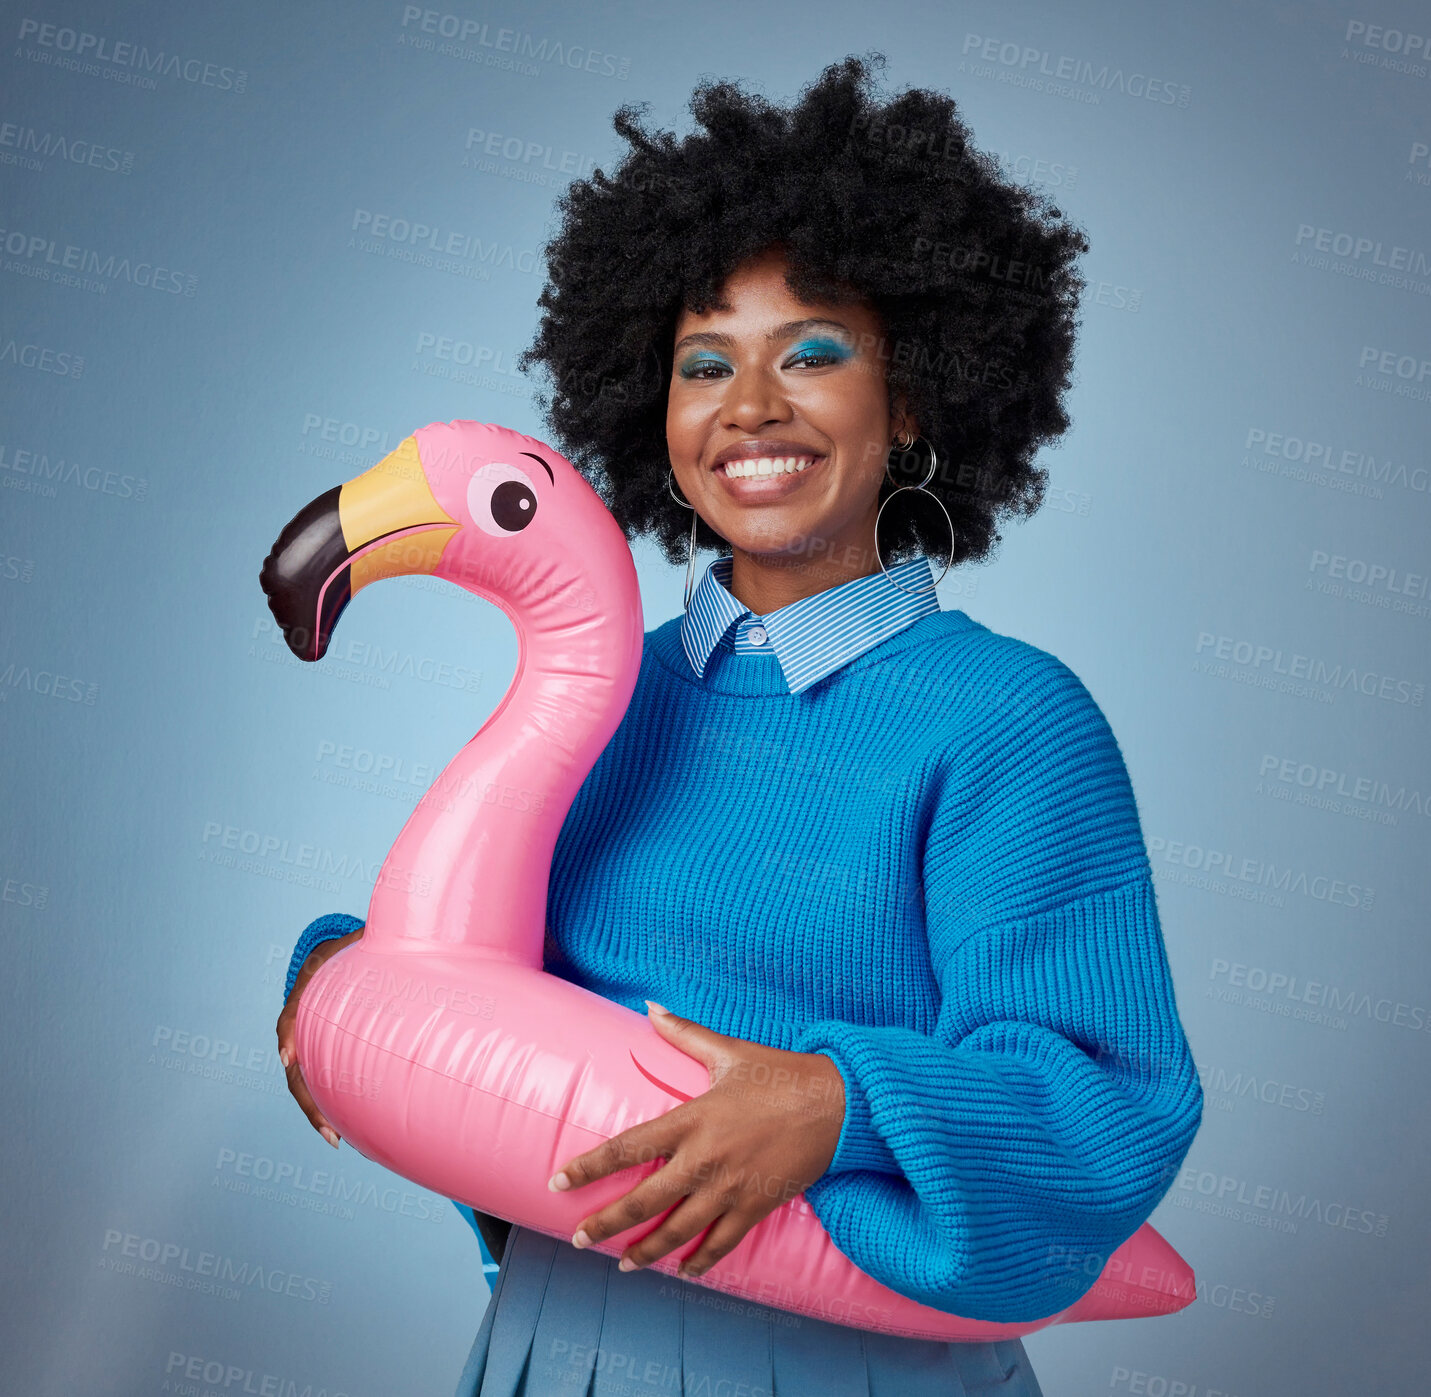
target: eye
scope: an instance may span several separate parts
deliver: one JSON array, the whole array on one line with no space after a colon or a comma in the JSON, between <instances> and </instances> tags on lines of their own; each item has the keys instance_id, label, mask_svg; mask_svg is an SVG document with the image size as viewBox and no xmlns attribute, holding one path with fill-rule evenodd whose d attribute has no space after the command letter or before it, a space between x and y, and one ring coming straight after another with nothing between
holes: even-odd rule
<instances>
[{"instance_id":1,"label":"eye","mask_svg":"<svg viewBox=\"0 0 1431 1397\"><path fill-rule=\"evenodd\" d=\"M799 347L790 362L793 365L804 365L814 367L822 367L829 364L842 362L850 357L851 350L844 345L832 340L816 340Z\"/></svg>"},{"instance_id":2,"label":"eye","mask_svg":"<svg viewBox=\"0 0 1431 1397\"><path fill-rule=\"evenodd\" d=\"M713 369L719 371L729 367L722 360L706 357L688 360L680 370L682 377L700 380L712 377L707 371Z\"/></svg>"},{"instance_id":3,"label":"eye","mask_svg":"<svg viewBox=\"0 0 1431 1397\"><path fill-rule=\"evenodd\" d=\"M509 536L525 529L536 518L538 497L531 480L522 469L503 463L488 463L479 469L469 482L467 494L468 510L474 524L493 536Z\"/></svg>"}]
</instances>

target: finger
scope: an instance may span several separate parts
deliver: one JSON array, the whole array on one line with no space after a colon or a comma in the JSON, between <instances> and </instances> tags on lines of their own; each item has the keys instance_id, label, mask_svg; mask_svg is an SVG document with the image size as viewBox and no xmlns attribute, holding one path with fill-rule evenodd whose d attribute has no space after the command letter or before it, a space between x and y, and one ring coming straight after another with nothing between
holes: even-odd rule
<instances>
[{"instance_id":1,"label":"finger","mask_svg":"<svg viewBox=\"0 0 1431 1397\"><path fill-rule=\"evenodd\" d=\"M692 1189L682 1170L668 1163L635 1186L626 1194L581 1221L573 1235L573 1245L579 1248L604 1241L638 1224L660 1216L682 1201Z\"/></svg>"},{"instance_id":2,"label":"finger","mask_svg":"<svg viewBox=\"0 0 1431 1397\"><path fill-rule=\"evenodd\" d=\"M340 1138L314 1100L299 1065L295 1060L286 1070L289 1089L311 1124L336 1148Z\"/></svg>"},{"instance_id":3,"label":"finger","mask_svg":"<svg viewBox=\"0 0 1431 1397\"><path fill-rule=\"evenodd\" d=\"M649 1265L698 1237L722 1217L730 1201L709 1195L691 1194L653 1229L630 1245L623 1254L619 1266L620 1270L637 1270Z\"/></svg>"},{"instance_id":4,"label":"finger","mask_svg":"<svg viewBox=\"0 0 1431 1397\"><path fill-rule=\"evenodd\" d=\"M277 1025L277 1037L278 1055L283 1066L286 1070L299 1062L297 1042L297 1020L298 996L302 985L296 985L293 995L279 1018Z\"/></svg>"},{"instance_id":5,"label":"finger","mask_svg":"<svg viewBox=\"0 0 1431 1397\"><path fill-rule=\"evenodd\" d=\"M735 1248L746 1234L760 1219L732 1209L720 1215L694 1252L689 1255L677 1269L677 1276L684 1279L702 1275Z\"/></svg>"},{"instance_id":6,"label":"finger","mask_svg":"<svg viewBox=\"0 0 1431 1397\"><path fill-rule=\"evenodd\" d=\"M616 1172L661 1158L669 1159L677 1147L684 1130L683 1105L610 1138L595 1148L571 1159L550 1178L548 1187L555 1191L577 1188Z\"/></svg>"},{"instance_id":7,"label":"finger","mask_svg":"<svg viewBox=\"0 0 1431 1397\"><path fill-rule=\"evenodd\" d=\"M659 1033L680 1050L713 1070L718 1069L723 1058L727 1055L734 1040L692 1020L676 1015L654 1001L647 1000L649 1021Z\"/></svg>"},{"instance_id":8,"label":"finger","mask_svg":"<svg viewBox=\"0 0 1431 1397\"><path fill-rule=\"evenodd\" d=\"M278 1055L285 1070L297 1062L296 1035L296 1006L293 1012L286 1007L278 1019L276 1027Z\"/></svg>"},{"instance_id":9,"label":"finger","mask_svg":"<svg viewBox=\"0 0 1431 1397\"><path fill-rule=\"evenodd\" d=\"M277 1022L278 1048L280 1060L286 1069L297 1061L296 1030L299 1001L308 983L322 966L335 952L340 943L331 941L321 943L311 951L296 975L294 983L286 998Z\"/></svg>"}]
</instances>

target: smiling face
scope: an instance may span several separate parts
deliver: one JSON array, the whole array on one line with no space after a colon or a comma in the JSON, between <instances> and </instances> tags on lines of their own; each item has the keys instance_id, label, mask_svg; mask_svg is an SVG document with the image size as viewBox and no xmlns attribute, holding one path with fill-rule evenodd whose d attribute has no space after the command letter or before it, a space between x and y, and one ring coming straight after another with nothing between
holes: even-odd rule
<instances>
[{"instance_id":1,"label":"smiling face","mask_svg":"<svg viewBox=\"0 0 1431 1397\"><path fill-rule=\"evenodd\" d=\"M917 434L915 423L891 412L881 354L883 330L878 314L865 303L802 303L785 284L785 255L773 248L734 271L721 291L728 309L698 314L683 309L675 329L673 371L667 406L667 443L679 493L734 549L731 591L760 615L791 601L879 569L873 538L878 493L893 436L902 428Z\"/></svg>"}]
</instances>

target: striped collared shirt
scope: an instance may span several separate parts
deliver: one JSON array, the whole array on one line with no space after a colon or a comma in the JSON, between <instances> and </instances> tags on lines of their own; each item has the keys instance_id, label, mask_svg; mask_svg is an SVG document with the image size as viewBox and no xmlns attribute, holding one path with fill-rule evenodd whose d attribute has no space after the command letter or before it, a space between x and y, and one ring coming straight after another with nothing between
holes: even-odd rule
<instances>
[{"instance_id":1,"label":"striped collared shirt","mask_svg":"<svg viewBox=\"0 0 1431 1397\"><path fill-rule=\"evenodd\" d=\"M941 609L928 559L921 554L889 569L889 576L882 570L794 601L763 616L756 616L727 590L733 559L727 555L713 560L703 576L680 623L681 644L697 676L702 676L713 650L722 643L738 655L775 653L791 694L799 693L925 615Z\"/></svg>"}]
</instances>

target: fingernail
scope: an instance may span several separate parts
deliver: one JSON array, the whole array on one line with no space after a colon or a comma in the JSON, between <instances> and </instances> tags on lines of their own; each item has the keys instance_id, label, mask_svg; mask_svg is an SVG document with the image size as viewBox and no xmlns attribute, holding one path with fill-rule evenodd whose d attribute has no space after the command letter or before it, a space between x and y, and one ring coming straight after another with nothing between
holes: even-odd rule
<instances>
[{"instance_id":1,"label":"fingernail","mask_svg":"<svg viewBox=\"0 0 1431 1397\"><path fill-rule=\"evenodd\" d=\"M638 1264L629 1258L623 1257L618 1264L618 1269L623 1272L627 1272L636 1269Z\"/></svg>"},{"instance_id":2,"label":"fingernail","mask_svg":"<svg viewBox=\"0 0 1431 1397\"><path fill-rule=\"evenodd\" d=\"M289 1068L290 1062L289 1051L285 1048L280 1050L279 1054L280 1060L285 1069Z\"/></svg>"},{"instance_id":3,"label":"fingernail","mask_svg":"<svg viewBox=\"0 0 1431 1397\"><path fill-rule=\"evenodd\" d=\"M670 1011L658 1003L648 999L644 1001L647 1004L650 1011L664 1015L669 1014Z\"/></svg>"},{"instance_id":4,"label":"fingernail","mask_svg":"<svg viewBox=\"0 0 1431 1397\"><path fill-rule=\"evenodd\" d=\"M321 1132L325 1139L336 1149L339 1145L339 1138L335 1132L329 1127L326 1126L321 1128Z\"/></svg>"},{"instance_id":5,"label":"fingernail","mask_svg":"<svg viewBox=\"0 0 1431 1397\"><path fill-rule=\"evenodd\" d=\"M584 1248L590 1244L591 1239L585 1229L579 1229L574 1235L572 1239L573 1246L577 1248Z\"/></svg>"},{"instance_id":6,"label":"fingernail","mask_svg":"<svg viewBox=\"0 0 1431 1397\"><path fill-rule=\"evenodd\" d=\"M571 1185L570 1180L564 1171L560 1171L549 1179L548 1186L549 1190L556 1191L564 1191L570 1188Z\"/></svg>"}]
</instances>

